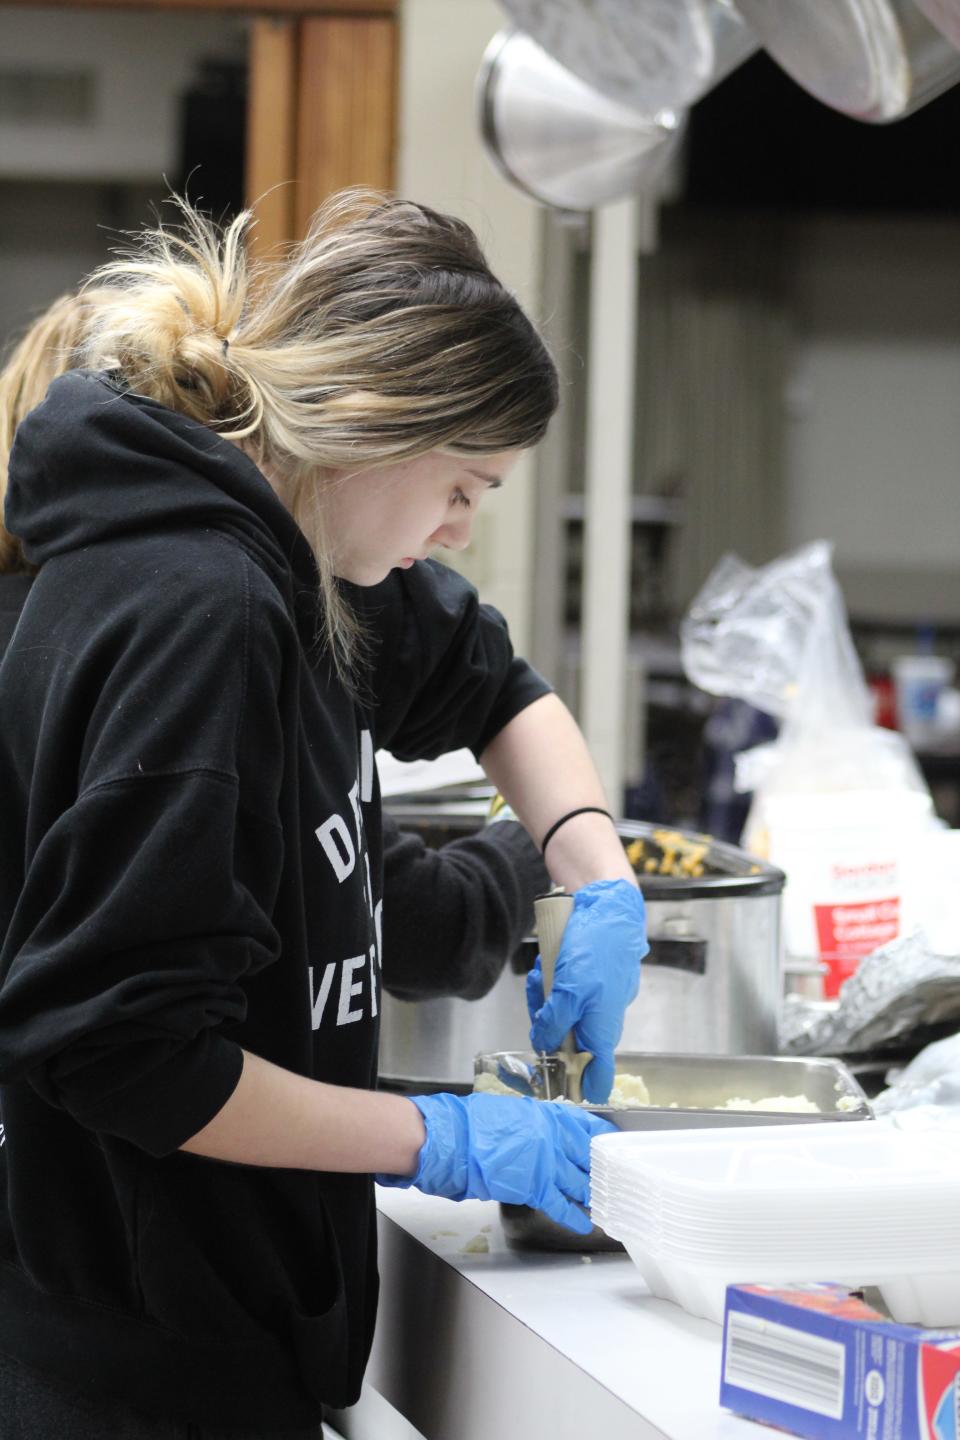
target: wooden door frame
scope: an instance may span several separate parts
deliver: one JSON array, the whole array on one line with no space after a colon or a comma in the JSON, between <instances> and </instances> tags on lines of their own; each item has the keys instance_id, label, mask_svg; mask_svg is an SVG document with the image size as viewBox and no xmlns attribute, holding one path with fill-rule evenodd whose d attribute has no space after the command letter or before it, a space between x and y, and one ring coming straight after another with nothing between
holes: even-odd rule
<instances>
[{"instance_id":1,"label":"wooden door frame","mask_svg":"<svg viewBox=\"0 0 960 1440\"><path fill-rule=\"evenodd\" d=\"M179 10L234 11L258 15L292 16L303 15L396 15L400 0L18 0L29 8L112 9L126 10L157 9Z\"/></svg>"}]
</instances>

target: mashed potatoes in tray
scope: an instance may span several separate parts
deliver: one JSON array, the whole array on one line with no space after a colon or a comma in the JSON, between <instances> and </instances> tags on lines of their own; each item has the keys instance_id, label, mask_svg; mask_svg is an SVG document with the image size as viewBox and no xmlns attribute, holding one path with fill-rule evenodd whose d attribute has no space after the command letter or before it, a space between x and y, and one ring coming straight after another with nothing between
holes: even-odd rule
<instances>
[{"instance_id":1,"label":"mashed potatoes in tray","mask_svg":"<svg viewBox=\"0 0 960 1440\"><path fill-rule=\"evenodd\" d=\"M777 1095L754 1100L734 1096L714 1105L693 1107L735 1111L753 1111L791 1113L820 1113L820 1107L806 1095ZM631 1109L647 1107L653 1104L647 1087L641 1075L624 1072L617 1072L607 1105L612 1109ZM512 1095L518 1093L491 1074L483 1073L475 1077L474 1090L485 1093ZM845 1097L849 1103L845 1104L843 1099L838 1101L838 1109L852 1108L857 1102L852 1097ZM677 1102L671 1102L669 1108L680 1108Z\"/></svg>"},{"instance_id":2,"label":"mashed potatoes in tray","mask_svg":"<svg viewBox=\"0 0 960 1440\"><path fill-rule=\"evenodd\" d=\"M720 1103L690 1108L738 1111L749 1111L819 1113L819 1106L805 1095L795 1096L778 1095L752 1100L739 1097L732 1097ZM640 1074L616 1073L608 1104L611 1109L630 1109L653 1105L647 1086ZM668 1108L680 1108L678 1102L673 1101Z\"/></svg>"}]
</instances>

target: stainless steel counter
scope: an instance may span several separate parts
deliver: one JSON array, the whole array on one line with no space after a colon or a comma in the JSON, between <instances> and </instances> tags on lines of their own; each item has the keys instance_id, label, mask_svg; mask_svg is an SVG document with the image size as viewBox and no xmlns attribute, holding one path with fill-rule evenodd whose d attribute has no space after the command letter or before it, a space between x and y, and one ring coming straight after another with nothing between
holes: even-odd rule
<instances>
[{"instance_id":1,"label":"stainless steel counter","mask_svg":"<svg viewBox=\"0 0 960 1440\"><path fill-rule=\"evenodd\" d=\"M473 1201L456 1204L408 1191L378 1191L382 1287L380 1318L368 1376L368 1395L354 1414L339 1422L351 1440L522 1440L549 1434L553 1440L759 1440L758 1427L719 1409L720 1328L651 1297L628 1257L616 1255L574 1256L511 1252L504 1242L496 1204ZM488 1253L470 1253L474 1244L488 1247Z\"/></svg>"}]
</instances>

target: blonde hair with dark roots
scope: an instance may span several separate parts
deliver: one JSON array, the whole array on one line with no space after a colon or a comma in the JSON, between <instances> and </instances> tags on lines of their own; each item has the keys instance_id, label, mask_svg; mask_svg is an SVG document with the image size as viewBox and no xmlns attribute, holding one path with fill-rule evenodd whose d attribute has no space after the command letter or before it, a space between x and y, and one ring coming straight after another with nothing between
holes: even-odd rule
<instances>
[{"instance_id":1,"label":"blonde hair with dark roots","mask_svg":"<svg viewBox=\"0 0 960 1440\"><path fill-rule=\"evenodd\" d=\"M16 427L29 411L41 402L52 379L75 365L98 299L98 292L93 288L61 296L41 315L23 335L0 374L0 513L6 490L8 463ZM19 540L0 525L0 573L33 573L35 568L26 561Z\"/></svg>"},{"instance_id":2,"label":"blonde hair with dark roots","mask_svg":"<svg viewBox=\"0 0 960 1440\"><path fill-rule=\"evenodd\" d=\"M556 371L543 342L516 300L491 273L474 233L459 219L377 193L349 189L332 196L316 213L306 237L280 262L251 271L243 242L252 217L247 211L222 230L178 198L179 229L147 231L120 258L96 271L88 282L97 289L82 361L93 368L118 369L130 388L196 420L243 446L263 468L283 475L289 504L316 557L320 580L324 637L342 674L348 673L357 648L358 626L335 581L331 545L324 531L324 495L330 472L353 472L442 450L465 455L528 448L541 439L557 403Z\"/></svg>"}]
</instances>

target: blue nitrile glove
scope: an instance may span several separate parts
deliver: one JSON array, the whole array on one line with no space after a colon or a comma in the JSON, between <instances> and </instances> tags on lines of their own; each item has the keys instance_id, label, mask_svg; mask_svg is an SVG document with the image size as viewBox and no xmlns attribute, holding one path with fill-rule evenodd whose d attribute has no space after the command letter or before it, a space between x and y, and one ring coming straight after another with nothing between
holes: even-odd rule
<instances>
[{"instance_id":1,"label":"blue nitrile glove","mask_svg":"<svg viewBox=\"0 0 960 1440\"><path fill-rule=\"evenodd\" d=\"M418 1169L412 1177L376 1175L379 1184L397 1187L415 1186L424 1192L456 1200L476 1198L532 1206L579 1234L589 1233L592 1223L578 1206L589 1204L590 1138L616 1128L599 1117L571 1105L525 1098L476 1093L463 1097L444 1093L411 1097L423 1116L427 1137L419 1155Z\"/></svg>"},{"instance_id":2,"label":"blue nitrile glove","mask_svg":"<svg viewBox=\"0 0 960 1440\"><path fill-rule=\"evenodd\" d=\"M531 1043L538 1052L553 1053L572 1029L578 1048L595 1056L582 1074L582 1098L598 1105L608 1100L614 1077L614 1052L622 1032L625 1009L638 994L641 960L648 952L644 901L641 892L624 880L589 883L574 894L574 907L563 934L550 995L545 1003L539 955L527 981L527 1000L531 1021Z\"/></svg>"}]
</instances>

